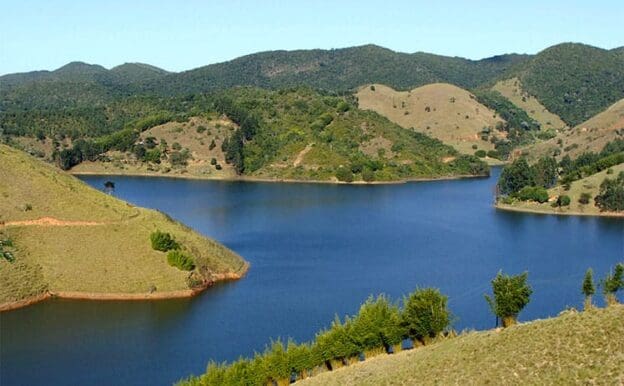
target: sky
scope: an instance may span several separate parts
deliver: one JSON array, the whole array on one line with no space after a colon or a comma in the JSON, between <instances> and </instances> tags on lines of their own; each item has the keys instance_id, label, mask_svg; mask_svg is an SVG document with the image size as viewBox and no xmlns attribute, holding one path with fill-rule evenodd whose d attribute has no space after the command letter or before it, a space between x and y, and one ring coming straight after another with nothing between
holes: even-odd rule
<instances>
[{"instance_id":1,"label":"sky","mask_svg":"<svg viewBox=\"0 0 624 386\"><path fill-rule=\"evenodd\" d=\"M204 0L137 0L74 1L66 0L0 0L0 74L46 69L52 70L72 61L100 64L107 68L127 62L144 62L172 71L182 71L260 51L283 49L339 48L372 43L403 52L424 52L477 59L512 52L532 54L557 43L573 41L610 49L624 45L624 1L527 0L523 1L453 1L437 0L419 1L397 0L389 1L345 0L323 1L234 0L226 1Z\"/></svg>"}]
</instances>

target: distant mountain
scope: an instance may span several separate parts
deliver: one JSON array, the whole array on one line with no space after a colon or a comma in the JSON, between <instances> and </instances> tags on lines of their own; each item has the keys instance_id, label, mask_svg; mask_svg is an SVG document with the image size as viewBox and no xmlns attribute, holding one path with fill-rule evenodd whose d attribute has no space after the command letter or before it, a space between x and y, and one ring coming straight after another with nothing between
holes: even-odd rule
<instances>
[{"instance_id":1,"label":"distant mountain","mask_svg":"<svg viewBox=\"0 0 624 386\"><path fill-rule=\"evenodd\" d=\"M168 74L169 72L160 68L148 64L140 63L125 63L111 69L110 72L116 75L120 81L127 83L143 82L159 78Z\"/></svg>"},{"instance_id":2,"label":"distant mountain","mask_svg":"<svg viewBox=\"0 0 624 386\"><path fill-rule=\"evenodd\" d=\"M366 45L357 47L329 50L270 51L244 56L227 62L210 65L165 77L147 86L149 90L173 93L194 93L245 85L249 85L266 88L283 88L303 85L326 90L352 90L363 84L380 83L388 85L396 89L404 90L436 82L447 82L470 88L504 74L509 68L530 58L526 55L504 55L477 61L454 57L448 57L424 53L406 54L373 45Z\"/></svg>"},{"instance_id":3,"label":"distant mountain","mask_svg":"<svg viewBox=\"0 0 624 386\"><path fill-rule=\"evenodd\" d=\"M574 126L588 119L624 97L624 55L621 48L614 50L606 50L582 44L572 43L564 43L549 48L541 52L521 66L515 75L519 78L525 90L530 94L538 98L541 103L551 112L559 116L570 126Z\"/></svg>"}]
</instances>

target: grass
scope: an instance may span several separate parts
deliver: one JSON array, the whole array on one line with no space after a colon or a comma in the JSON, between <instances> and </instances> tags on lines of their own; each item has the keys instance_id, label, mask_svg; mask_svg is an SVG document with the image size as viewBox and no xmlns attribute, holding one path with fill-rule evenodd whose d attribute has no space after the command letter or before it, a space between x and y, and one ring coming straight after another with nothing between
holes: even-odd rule
<instances>
[{"instance_id":1,"label":"grass","mask_svg":"<svg viewBox=\"0 0 624 386\"><path fill-rule=\"evenodd\" d=\"M465 333L456 338L442 340L429 346L392 355L382 355L360 363L333 371L320 374L301 382L302 385L320 385L465 384L621 384L624 380L624 368L622 364L624 357L624 306L618 305L603 309L595 309L585 312L566 312L555 318L516 325L507 329Z\"/></svg>"},{"instance_id":2,"label":"grass","mask_svg":"<svg viewBox=\"0 0 624 386\"><path fill-rule=\"evenodd\" d=\"M561 186L554 187L548 190L550 201L546 203L516 201L511 205L497 204L502 208L506 208L544 213L563 214L574 214L597 215L601 214L600 209L596 206L593 199L599 192L600 185L605 178L615 179L619 173L624 170L624 164L620 164L611 168L613 172L612 174L607 174L607 170L602 171L593 175L587 177L573 182L567 191ZM554 208L550 205L560 195L568 195L572 201L569 207ZM579 203L579 199L582 193L589 193L592 198L588 204L583 204Z\"/></svg>"},{"instance_id":3,"label":"grass","mask_svg":"<svg viewBox=\"0 0 624 386\"><path fill-rule=\"evenodd\" d=\"M574 159L584 152L590 151L597 152L603 149L606 144L618 138L624 138L624 99L622 99L609 107L609 108L586 121L573 128L562 130L556 137L544 142L529 146L522 151L527 153L533 158L538 158L544 155L553 155L556 151L560 152L558 158L568 155Z\"/></svg>"},{"instance_id":4,"label":"grass","mask_svg":"<svg viewBox=\"0 0 624 386\"><path fill-rule=\"evenodd\" d=\"M561 119L561 118L547 110L536 98L528 94L522 87L520 82L517 77L497 82L491 89L497 91L517 106L525 110L530 117L540 123L542 130L554 129L559 130L568 127Z\"/></svg>"},{"instance_id":5,"label":"grass","mask_svg":"<svg viewBox=\"0 0 624 386\"><path fill-rule=\"evenodd\" d=\"M193 275L209 281L219 274L242 274L247 267L243 259L225 247L156 211L139 208L93 189L70 175L14 149L0 144L0 198L0 220L7 224L0 227L0 232L13 240L15 262L0 261L0 304L21 300L47 291L58 292L113 293L151 293L155 287L157 292L189 290L189 274L167 264L166 253L152 250L149 235L156 230L170 232L184 247L185 251L194 257L197 267ZM67 222L76 221L92 222L98 225L53 226L35 225L10 225L14 221L30 221L48 217Z\"/></svg>"},{"instance_id":6,"label":"grass","mask_svg":"<svg viewBox=\"0 0 624 386\"><path fill-rule=\"evenodd\" d=\"M455 148L463 154L474 154L476 150L473 146L486 151L495 149L491 142L480 140L481 130L485 127L495 128L497 122L502 121L494 112L475 100L468 91L449 84L437 83L424 86L408 91L397 91L387 86L378 84L373 85L374 91L368 86L361 87L356 95L358 99L360 108L373 110L405 128L411 128L434 137ZM505 137L505 133L493 131L499 138Z\"/></svg>"}]
</instances>

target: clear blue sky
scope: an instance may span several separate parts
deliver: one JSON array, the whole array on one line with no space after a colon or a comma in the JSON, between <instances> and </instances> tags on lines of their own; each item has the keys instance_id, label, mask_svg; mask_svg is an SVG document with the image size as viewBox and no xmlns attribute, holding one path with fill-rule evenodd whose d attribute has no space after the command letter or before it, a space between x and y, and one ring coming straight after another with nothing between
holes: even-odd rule
<instances>
[{"instance_id":1,"label":"clear blue sky","mask_svg":"<svg viewBox=\"0 0 624 386\"><path fill-rule=\"evenodd\" d=\"M527 0L522 2L508 1L402 1L335 0L331 1L282 1L146 0L57 1L53 0L1 0L0 5L0 74L41 69L54 69L74 60L100 64L108 68L126 62L145 62L173 71L181 71L259 51L281 49L336 48L372 43L405 52L422 51L476 59L509 52L535 53L551 45L566 41L581 42L605 48L612 48L624 45L624 1Z\"/></svg>"}]
</instances>

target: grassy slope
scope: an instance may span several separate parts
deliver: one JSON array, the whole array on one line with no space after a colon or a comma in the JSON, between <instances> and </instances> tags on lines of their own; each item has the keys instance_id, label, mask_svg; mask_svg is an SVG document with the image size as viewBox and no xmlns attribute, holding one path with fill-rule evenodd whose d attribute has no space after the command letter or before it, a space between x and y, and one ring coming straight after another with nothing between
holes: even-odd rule
<instances>
[{"instance_id":1,"label":"grassy slope","mask_svg":"<svg viewBox=\"0 0 624 386\"><path fill-rule=\"evenodd\" d=\"M212 178L235 178L235 172L231 165L226 164L221 145L224 139L230 136L236 125L229 120L212 115L193 117L186 122L169 122L149 129L140 134L140 141L153 136L159 142L163 139L167 142L169 151L174 143L178 143L184 148L191 150L192 157L187 166L175 167L165 160L160 164L151 164L140 162L132 154L113 151L106 154L113 162L83 162L72 169L72 173L123 174L135 174L158 175ZM213 157L223 169L218 171L210 162ZM201 126L205 127L206 131L199 133L196 129ZM216 146L212 149L208 148L213 139Z\"/></svg>"},{"instance_id":2,"label":"grassy slope","mask_svg":"<svg viewBox=\"0 0 624 386\"><path fill-rule=\"evenodd\" d=\"M209 279L215 274L230 272L242 273L247 264L238 256L226 248L155 211L135 207L89 187L73 177L7 146L0 145L0 207L0 221L6 222L30 220L49 217L64 221L84 221L100 223L93 226L43 226L9 225L0 228L2 234L13 239L16 259L14 263L0 259L0 304L19 300L39 294L46 290L104 293L147 293L151 285L156 286L158 292L164 291L187 290L187 273L167 265L165 254L151 249L149 236L152 231L158 229L172 233L195 258L204 278ZM27 203L33 210L24 211Z\"/></svg>"},{"instance_id":3,"label":"grassy slope","mask_svg":"<svg viewBox=\"0 0 624 386\"><path fill-rule=\"evenodd\" d=\"M557 208L551 207L550 202L544 203L517 201L510 205L500 204L496 204L502 208L507 208L545 213L562 214L581 214L590 215L609 214L611 213L600 212L600 210L594 203L593 199L599 192L600 185L605 178L615 179L619 173L624 170L624 164L620 164L611 168L614 174L608 175L606 170L573 182L569 190L565 191L562 186L558 186L551 188L548 192L552 202L560 195L568 195L572 201L569 207ZM579 203L578 200L583 192L591 194L592 198L589 204L584 205Z\"/></svg>"},{"instance_id":4,"label":"grassy slope","mask_svg":"<svg viewBox=\"0 0 624 386\"><path fill-rule=\"evenodd\" d=\"M420 87L407 92L396 91L390 87L376 84L373 92L369 86L361 87L356 95L358 99L360 108L373 110L405 128L412 128L436 138L466 154L475 154L472 145L477 145L479 149L490 150L494 149L494 145L487 141L482 141L479 136L482 129L487 126L493 128L501 119L496 117L494 112L476 101L469 92L453 85L441 83L437 83ZM498 137L504 137L505 133L495 132ZM426 106L430 108L429 112L425 111ZM452 97L455 101L451 103Z\"/></svg>"},{"instance_id":5,"label":"grassy slope","mask_svg":"<svg viewBox=\"0 0 624 386\"><path fill-rule=\"evenodd\" d=\"M560 158L569 154L571 158L575 158L584 152L589 151L598 152L602 150L606 144L618 138L624 138L624 99L617 102L604 111L573 128L562 131L554 138L544 142L529 146L522 150L534 158L546 155L552 155L558 147L562 153L558 156ZM561 145L557 144L561 141Z\"/></svg>"},{"instance_id":6,"label":"grassy slope","mask_svg":"<svg viewBox=\"0 0 624 386\"><path fill-rule=\"evenodd\" d=\"M530 117L540 123L542 130L553 129L563 129L568 126L556 115L547 110L536 98L530 95L525 91L517 78L512 78L498 82L491 88L499 92L513 103L527 112Z\"/></svg>"},{"instance_id":7,"label":"grassy slope","mask_svg":"<svg viewBox=\"0 0 624 386\"><path fill-rule=\"evenodd\" d=\"M622 364L624 357L624 305L580 313L567 313L555 318L518 325L502 331L473 332L426 347L389 356L385 355L332 372L324 373L300 383L303 385L346 385L427 384L618 384L624 383L624 368Z\"/></svg>"}]
</instances>

